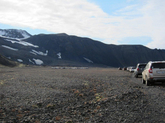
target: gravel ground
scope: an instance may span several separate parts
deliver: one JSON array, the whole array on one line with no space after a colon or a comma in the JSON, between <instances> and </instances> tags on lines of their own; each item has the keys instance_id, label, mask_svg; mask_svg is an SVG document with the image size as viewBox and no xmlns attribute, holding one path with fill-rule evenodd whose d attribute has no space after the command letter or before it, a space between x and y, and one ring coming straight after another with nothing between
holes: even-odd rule
<instances>
[{"instance_id":1,"label":"gravel ground","mask_svg":"<svg viewBox=\"0 0 165 123\"><path fill-rule=\"evenodd\" d=\"M96 123L100 122L107 123L137 123L165 123L165 85L160 83L150 86L143 85L140 78L133 78L131 73L125 71L121 71L113 68L100 68L78 69L53 69L50 67L24 67L20 68L18 67L12 68L4 67L0 67L0 123Z\"/></svg>"}]
</instances>

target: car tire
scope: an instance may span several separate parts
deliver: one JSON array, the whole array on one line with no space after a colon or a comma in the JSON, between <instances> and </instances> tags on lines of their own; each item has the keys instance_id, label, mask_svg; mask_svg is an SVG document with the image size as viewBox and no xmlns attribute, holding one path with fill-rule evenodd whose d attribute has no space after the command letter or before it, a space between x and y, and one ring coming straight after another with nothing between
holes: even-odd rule
<instances>
[{"instance_id":1,"label":"car tire","mask_svg":"<svg viewBox=\"0 0 165 123\"><path fill-rule=\"evenodd\" d=\"M138 78L138 75L135 75L136 78Z\"/></svg>"},{"instance_id":2,"label":"car tire","mask_svg":"<svg viewBox=\"0 0 165 123\"><path fill-rule=\"evenodd\" d=\"M148 80L145 81L147 82L145 82L147 86L150 86L151 84L152 83Z\"/></svg>"},{"instance_id":3,"label":"car tire","mask_svg":"<svg viewBox=\"0 0 165 123\"><path fill-rule=\"evenodd\" d=\"M142 83L145 84L146 82L143 78L142 76Z\"/></svg>"}]
</instances>

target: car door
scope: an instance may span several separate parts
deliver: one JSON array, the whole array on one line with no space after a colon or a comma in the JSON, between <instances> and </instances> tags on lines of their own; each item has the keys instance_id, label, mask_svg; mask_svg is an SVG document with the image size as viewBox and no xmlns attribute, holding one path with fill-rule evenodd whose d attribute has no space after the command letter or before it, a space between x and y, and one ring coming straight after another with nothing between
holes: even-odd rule
<instances>
[{"instance_id":1,"label":"car door","mask_svg":"<svg viewBox=\"0 0 165 123\"><path fill-rule=\"evenodd\" d=\"M148 76L149 62L145 67L142 73L142 76L144 80L147 80Z\"/></svg>"}]
</instances>

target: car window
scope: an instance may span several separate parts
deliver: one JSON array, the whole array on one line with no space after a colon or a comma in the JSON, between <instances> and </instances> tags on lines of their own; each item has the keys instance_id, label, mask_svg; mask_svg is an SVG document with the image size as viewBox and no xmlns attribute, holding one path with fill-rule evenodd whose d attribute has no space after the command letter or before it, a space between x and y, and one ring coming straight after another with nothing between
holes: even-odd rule
<instances>
[{"instance_id":1,"label":"car window","mask_svg":"<svg viewBox=\"0 0 165 123\"><path fill-rule=\"evenodd\" d=\"M153 63L152 66L152 68L165 68L165 63Z\"/></svg>"},{"instance_id":2,"label":"car window","mask_svg":"<svg viewBox=\"0 0 165 123\"><path fill-rule=\"evenodd\" d=\"M145 68L146 65L139 65L139 68Z\"/></svg>"}]
</instances>

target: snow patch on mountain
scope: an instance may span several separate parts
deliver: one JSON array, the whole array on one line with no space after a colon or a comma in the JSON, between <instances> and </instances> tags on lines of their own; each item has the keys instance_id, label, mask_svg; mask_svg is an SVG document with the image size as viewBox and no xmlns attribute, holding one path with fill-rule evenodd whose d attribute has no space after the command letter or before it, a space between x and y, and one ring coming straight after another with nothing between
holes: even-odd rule
<instances>
[{"instance_id":1,"label":"snow patch on mountain","mask_svg":"<svg viewBox=\"0 0 165 123\"><path fill-rule=\"evenodd\" d=\"M87 58L83 57L87 62L92 63L93 63L93 61Z\"/></svg>"},{"instance_id":2,"label":"snow patch on mountain","mask_svg":"<svg viewBox=\"0 0 165 123\"><path fill-rule=\"evenodd\" d=\"M23 62L23 60L21 59L17 59L18 62Z\"/></svg>"},{"instance_id":3,"label":"snow patch on mountain","mask_svg":"<svg viewBox=\"0 0 165 123\"><path fill-rule=\"evenodd\" d=\"M31 62L32 64L36 64L31 60L29 58L29 62Z\"/></svg>"},{"instance_id":4,"label":"snow patch on mountain","mask_svg":"<svg viewBox=\"0 0 165 123\"><path fill-rule=\"evenodd\" d=\"M57 53L59 59L62 59L60 51L59 53Z\"/></svg>"},{"instance_id":5,"label":"snow patch on mountain","mask_svg":"<svg viewBox=\"0 0 165 123\"><path fill-rule=\"evenodd\" d=\"M1 30L0 29L0 34L1 36L5 35L5 31Z\"/></svg>"},{"instance_id":6,"label":"snow patch on mountain","mask_svg":"<svg viewBox=\"0 0 165 123\"><path fill-rule=\"evenodd\" d=\"M0 45L3 47L11 50L17 51L19 50L14 48L4 45Z\"/></svg>"},{"instance_id":7,"label":"snow patch on mountain","mask_svg":"<svg viewBox=\"0 0 165 123\"><path fill-rule=\"evenodd\" d=\"M40 46L34 45L32 44L24 41L18 40L5 39L5 40L10 42L13 43L17 43L25 46L29 46L37 48Z\"/></svg>"},{"instance_id":8,"label":"snow patch on mountain","mask_svg":"<svg viewBox=\"0 0 165 123\"><path fill-rule=\"evenodd\" d=\"M46 53L44 53L40 51L33 50L29 52L36 55L39 54L37 55L47 56L48 52L48 50L46 50Z\"/></svg>"},{"instance_id":9,"label":"snow patch on mountain","mask_svg":"<svg viewBox=\"0 0 165 123\"><path fill-rule=\"evenodd\" d=\"M37 55L37 54L31 51L30 52L31 54L36 55Z\"/></svg>"},{"instance_id":10,"label":"snow patch on mountain","mask_svg":"<svg viewBox=\"0 0 165 123\"><path fill-rule=\"evenodd\" d=\"M34 60L37 65L42 65L44 62L42 60L33 58L33 62Z\"/></svg>"},{"instance_id":11,"label":"snow patch on mountain","mask_svg":"<svg viewBox=\"0 0 165 123\"><path fill-rule=\"evenodd\" d=\"M30 36L26 31L20 30L20 33L23 35L24 39L31 37Z\"/></svg>"}]
</instances>

